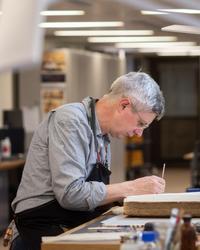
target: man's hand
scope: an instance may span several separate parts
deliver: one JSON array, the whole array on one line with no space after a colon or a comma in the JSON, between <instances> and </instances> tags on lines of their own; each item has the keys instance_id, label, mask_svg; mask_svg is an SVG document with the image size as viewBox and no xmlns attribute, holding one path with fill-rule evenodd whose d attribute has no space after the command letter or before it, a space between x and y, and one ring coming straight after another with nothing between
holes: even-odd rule
<instances>
[{"instance_id":1,"label":"man's hand","mask_svg":"<svg viewBox=\"0 0 200 250\"><path fill-rule=\"evenodd\" d=\"M129 181L125 182L124 185L128 185L128 191L126 197L127 195L131 195L150 194L154 194L163 193L165 190L165 180L162 178L152 175L154 176L148 176L136 179L137 180Z\"/></svg>"},{"instance_id":2,"label":"man's hand","mask_svg":"<svg viewBox=\"0 0 200 250\"><path fill-rule=\"evenodd\" d=\"M133 195L152 194L156 194L163 193L165 190L165 180L162 178L152 175L154 176L148 176L129 181L125 181L125 182L107 185L107 194L104 200L101 205L121 200L127 196Z\"/></svg>"}]
</instances>

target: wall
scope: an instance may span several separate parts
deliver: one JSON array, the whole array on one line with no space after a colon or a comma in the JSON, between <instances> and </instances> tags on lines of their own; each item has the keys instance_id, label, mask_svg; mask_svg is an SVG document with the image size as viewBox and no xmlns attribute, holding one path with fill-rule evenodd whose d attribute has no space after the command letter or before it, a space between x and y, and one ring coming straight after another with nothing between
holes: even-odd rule
<instances>
[{"instance_id":1,"label":"wall","mask_svg":"<svg viewBox=\"0 0 200 250\"><path fill-rule=\"evenodd\" d=\"M21 72L20 75L20 86L19 99L19 103L20 107L25 106L31 107L37 105L35 106L39 106L40 104L39 95L40 97L40 66L39 66Z\"/></svg>"},{"instance_id":2,"label":"wall","mask_svg":"<svg viewBox=\"0 0 200 250\"><path fill-rule=\"evenodd\" d=\"M23 71L22 70L19 74L19 83L20 81L19 88L19 105L21 108L25 107L29 108L38 107L39 110L40 100L39 101L40 92L40 73L39 75L40 70L40 66L36 66ZM25 143L25 152L27 152L33 133L34 132L27 132L26 130Z\"/></svg>"},{"instance_id":3,"label":"wall","mask_svg":"<svg viewBox=\"0 0 200 250\"><path fill-rule=\"evenodd\" d=\"M69 90L68 99L69 102L75 101L79 101L86 96L93 96L99 98L108 91L112 82L120 75L125 73L125 58L120 59L117 57L115 57L98 53L93 53L84 51L70 50L68 51L69 61L69 75L68 79L69 85L68 92ZM116 182L124 180L125 169L124 164L124 142L120 140L111 138L112 162L112 171L111 182Z\"/></svg>"},{"instance_id":4,"label":"wall","mask_svg":"<svg viewBox=\"0 0 200 250\"><path fill-rule=\"evenodd\" d=\"M8 110L13 108L13 93L12 76L12 72L5 72L0 74L0 127L4 126L3 125L2 109L3 110Z\"/></svg>"},{"instance_id":5,"label":"wall","mask_svg":"<svg viewBox=\"0 0 200 250\"><path fill-rule=\"evenodd\" d=\"M67 50L67 65L69 65L68 70L67 80L68 88L69 93L67 93L68 102L79 101L86 96L100 97L104 94L109 90L111 84L115 79L117 77L124 73L121 69L121 62L117 56L113 56L102 54L95 52L91 52L80 50Z\"/></svg>"}]
</instances>

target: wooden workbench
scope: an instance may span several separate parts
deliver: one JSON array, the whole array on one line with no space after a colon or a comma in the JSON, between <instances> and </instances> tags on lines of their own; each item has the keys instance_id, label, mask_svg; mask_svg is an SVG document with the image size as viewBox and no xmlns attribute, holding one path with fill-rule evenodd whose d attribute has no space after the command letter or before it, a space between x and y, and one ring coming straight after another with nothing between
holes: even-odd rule
<instances>
[{"instance_id":1,"label":"wooden workbench","mask_svg":"<svg viewBox=\"0 0 200 250\"><path fill-rule=\"evenodd\" d=\"M106 242L94 241L96 242L77 242L79 243L71 242L64 242L48 243L42 244L42 250L80 250L120 250L120 243L115 241L106 243Z\"/></svg>"},{"instance_id":2,"label":"wooden workbench","mask_svg":"<svg viewBox=\"0 0 200 250\"><path fill-rule=\"evenodd\" d=\"M23 167L23 166L25 162L25 160L23 159L16 159L14 160L0 161L0 170L7 170L14 169L19 167Z\"/></svg>"},{"instance_id":3,"label":"wooden workbench","mask_svg":"<svg viewBox=\"0 0 200 250\"><path fill-rule=\"evenodd\" d=\"M41 250L92 250L120 250L120 242L119 240L111 241L78 241L80 242L74 241L57 241L57 240L53 242L43 242L41 246ZM79 226L60 235L60 236L68 234L79 233L85 233L89 232L88 228L90 227L99 226L100 222L113 216L112 214L108 213L103 215L102 215L86 223ZM199 245L198 250L200 250L200 240L198 237ZM147 220L148 222L148 218L146 218ZM197 219L200 220L200 218Z\"/></svg>"},{"instance_id":4,"label":"wooden workbench","mask_svg":"<svg viewBox=\"0 0 200 250\"><path fill-rule=\"evenodd\" d=\"M95 241L85 242L87 241L81 242L71 242L70 241L66 242L42 243L41 250L88 250L120 250L120 241ZM106 219L109 215L109 212L108 214L102 215L90 221L79 226L64 233L65 234L78 233L82 230L86 229L93 224L99 223L101 221Z\"/></svg>"}]
</instances>

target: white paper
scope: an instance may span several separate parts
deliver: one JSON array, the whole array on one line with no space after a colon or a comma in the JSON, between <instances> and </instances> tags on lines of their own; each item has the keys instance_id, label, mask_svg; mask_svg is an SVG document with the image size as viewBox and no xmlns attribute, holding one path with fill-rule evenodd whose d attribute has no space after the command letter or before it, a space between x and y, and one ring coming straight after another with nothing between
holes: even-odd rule
<instances>
[{"instance_id":1,"label":"white paper","mask_svg":"<svg viewBox=\"0 0 200 250\"><path fill-rule=\"evenodd\" d=\"M184 193L172 193L154 194L141 195L129 196L123 200L125 201L123 202L200 202L200 192L186 192Z\"/></svg>"},{"instance_id":2,"label":"white paper","mask_svg":"<svg viewBox=\"0 0 200 250\"><path fill-rule=\"evenodd\" d=\"M118 216L114 216L111 218L104 220L101 222L103 226L111 227L114 226L142 226L146 223L148 222L157 223L167 222L170 219L166 218L135 218L127 217L123 215L116 215Z\"/></svg>"},{"instance_id":3,"label":"white paper","mask_svg":"<svg viewBox=\"0 0 200 250\"><path fill-rule=\"evenodd\" d=\"M124 226L144 226L145 223L150 222L154 223L155 224L167 223L169 222L169 218L160 218L150 217L146 218L138 217L139 218L133 217L127 217L124 215L118 215L102 221L101 220L102 226L106 227L110 227L119 226L117 227ZM192 223L200 223L200 218L192 218Z\"/></svg>"}]
</instances>

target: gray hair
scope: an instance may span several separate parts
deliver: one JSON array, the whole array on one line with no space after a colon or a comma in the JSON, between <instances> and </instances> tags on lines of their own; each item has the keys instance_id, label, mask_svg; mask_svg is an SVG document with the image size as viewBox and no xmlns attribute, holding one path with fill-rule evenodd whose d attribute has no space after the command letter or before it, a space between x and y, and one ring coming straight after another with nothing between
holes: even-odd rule
<instances>
[{"instance_id":1,"label":"gray hair","mask_svg":"<svg viewBox=\"0 0 200 250\"><path fill-rule=\"evenodd\" d=\"M157 120L161 119L164 114L165 108L165 101L162 93L157 83L147 74L143 72L129 72L129 73L121 76L114 81L111 86L110 91L108 94L111 97L126 97L130 98L131 101L133 106L137 107L137 111L143 111L152 112L156 114Z\"/></svg>"}]
</instances>

